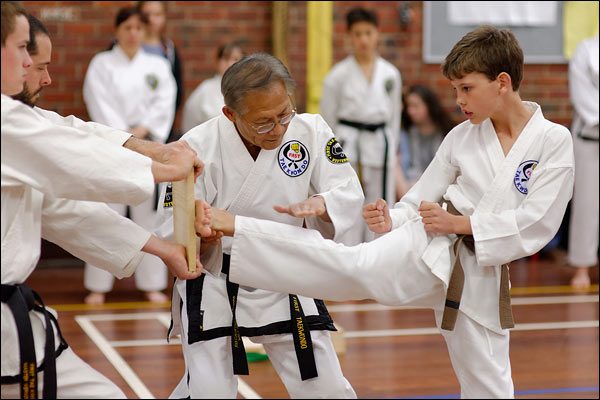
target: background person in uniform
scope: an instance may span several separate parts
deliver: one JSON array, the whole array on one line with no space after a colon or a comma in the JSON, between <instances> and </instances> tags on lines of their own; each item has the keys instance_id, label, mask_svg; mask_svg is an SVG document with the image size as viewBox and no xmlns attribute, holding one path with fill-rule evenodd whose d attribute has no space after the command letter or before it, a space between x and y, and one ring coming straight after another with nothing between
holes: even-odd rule
<instances>
[{"instance_id":1,"label":"background person in uniform","mask_svg":"<svg viewBox=\"0 0 600 400\"><path fill-rule=\"evenodd\" d=\"M176 86L168 62L162 57L147 53L141 48L144 29L144 16L135 8L122 8L117 14L115 24L117 43L111 50L97 54L90 63L85 77L83 93L88 112L92 120L114 128L131 132L135 137L164 143L169 135L175 111ZM148 300L155 302L164 302L169 299L161 291L167 287L167 275L160 259L146 255L135 274L136 286L145 293ZM89 264L85 264L84 285L91 292L84 300L89 304L100 304L104 302L106 293L112 289L114 278L110 274ZM142 227L150 230L154 229L156 222L156 197L152 197L138 206L129 208L130 218ZM122 215L126 215L127 207L121 204L109 205Z\"/></svg>"},{"instance_id":2,"label":"background person in uniform","mask_svg":"<svg viewBox=\"0 0 600 400\"><path fill-rule=\"evenodd\" d=\"M164 57L168 60L171 66L171 70L177 86L177 90L175 111L178 112L182 104L184 96L183 69L182 61L180 57L173 41L166 36L167 11L168 1L139 1L136 6L141 13L146 17L147 21L143 44L143 48L146 52ZM166 141L170 142L178 139L181 135L175 132L174 124L171 129L170 134Z\"/></svg>"},{"instance_id":3,"label":"background person in uniform","mask_svg":"<svg viewBox=\"0 0 600 400\"><path fill-rule=\"evenodd\" d=\"M224 103L223 96L221 93L221 79L224 73L231 65L240 60L243 56L243 52L241 46L238 42L233 42L219 47L217 51L216 64L216 74L211 78L204 81L195 89L187 100L184 107L182 124L183 132L187 132L194 127L203 123L221 114Z\"/></svg>"},{"instance_id":4,"label":"background person in uniform","mask_svg":"<svg viewBox=\"0 0 600 400\"><path fill-rule=\"evenodd\" d=\"M572 129L576 162L575 177L575 190L571 208L568 249L568 264L575 268L575 273L571 281L571 285L576 288L588 288L590 284L589 268L597 265L598 261L599 229L599 39L597 34L595 37L584 40L579 44L569 64L569 82L570 96L574 111Z\"/></svg>"},{"instance_id":5,"label":"background person in uniform","mask_svg":"<svg viewBox=\"0 0 600 400\"><path fill-rule=\"evenodd\" d=\"M352 48L352 54L335 65L325 79L320 105L320 111L326 122L330 125L359 176L367 203L379 197L383 197L392 204L395 199L395 185L394 172L396 161L396 138L400 129L401 97L401 78L398 69L378 55L377 50L379 38L377 17L374 12L361 8L354 8L346 16L348 37ZM363 241L371 237L365 226L363 234L359 234L359 240Z\"/></svg>"},{"instance_id":6,"label":"background person in uniform","mask_svg":"<svg viewBox=\"0 0 600 400\"><path fill-rule=\"evenodd\" d=\"M275 57L261 53L247 56L225 71L221 84L225 104L222 114L188 131L182 138L201 153L206 163L205 172L196 185L196 194L212 205L228 209L240 214L264 218L295 226L306 225L337 241L355 243L349 235L361 223L360 212L364 199L357 177L324 120L319 115L297 114L292 99L295 84L286 67ZM336 329L323 302L311 298L235 285L227 277L231 242L228 238L221 243L203 239L201 253L209 272L193 282L177 281L172 295L174 334L181 332L187 371L171 397L235 398L237 391L237 375L248 375L246 358L239 336L248 336L254 342L263 344L271 362L292 398L355 398L356 394L343 374L328 331ZM172 206L168 200L163 207L164 216L160 234L166 237L172 235ZM166 189L161 198L167 198Z\"/></svg>"},{"instance_id":7,"label":"background person in uniform","mask_svg":"<svg viewBox=\"0 0 600 400\"><path fill-rule=\"evenodd\" d=\"M437 95L429 88L423 85L413 85L408 90L405 96L400 135L398 165L401 169L396 176L403 175L405 184L404 186L401 181L396 185L398 198L402 197L417 181L433 159L438 148L446 134L456 125L447 111L443 107Z\"/></svg>"}]
</instances>

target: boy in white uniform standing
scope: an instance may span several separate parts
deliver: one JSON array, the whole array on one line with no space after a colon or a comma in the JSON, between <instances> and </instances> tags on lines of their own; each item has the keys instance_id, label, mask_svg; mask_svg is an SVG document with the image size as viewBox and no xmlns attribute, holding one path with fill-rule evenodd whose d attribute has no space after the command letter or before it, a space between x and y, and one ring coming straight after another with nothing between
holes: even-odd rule
<instances>
[{"instance_id":1,"label":"boy in white uniform standing","mask_svg":"<svg viewBox=\"0 0 600 400\"><path fill-rule=\"evenodd\" d=\"M550 241L560 226L566 206L572 195L574 168L572 140L568 129L545 119L539 105L521 100L518 92L523 72L523 52L511 31L483 26L464 36L446 57L443 70L456 92L457 103L468 118L447 135L432 162L419 180L391 211L382 199L365 206L363 215L370 229L381 236L373 242L347 247L324 240L317 232L226 214L213 209L214 228L228 234L234 233L231 254L230 279L243 285L294 292L336 301L370 298L384 304L420 306L434 309L438 326L447 343L452 364L460 383L462 398L513 398L514 392L509 355L509 330L513 325L509 293L508 262L533 254Z\"/></svg>"},{"instance_id":2,"label":"boy in white uniform standing","mask_svg":"<svg viewBox=\"0 0 600 400\"><path fill-rule=\"evenodd\" d=\"M401 99L401 77L397 68L376 53L379 39L377 18L374 12L361 8L355 8L346 15L348 35L352 46L353 54L336 64L325 78L320 107L321 114L338 138L360 179L367 203L382 197L391 202L395 201L394 174L396 139L400 131ZM365 227L364 232L359 238L360 241L370 238Z\"/></svg>"},{"instance_id":3,"label":"boy in white uniform standing","mask_svg":"<svg viewBox=\"0 0 600 400\"><path fill-rule=\"evenodd\" d=\"M196 183L196 195L214 206L244 215L268 219L299 227L304 225L319 230L325 237L352 244L347 235L361 223L360 211L364 198L356 175L328 126L319 115L297 114L291 99L295 84L284 65L277 58L264 54L253 54L235 63L224 74L221 87L225 102L222 115L192 129L181 138L206 159L205 172ZM173 308L175 332L181 331L187 373L171 397L236 398L238 375L248 375L248 368L241 335L262 344L292 398L355 398L355 393L343 375L328 331L335 330L323 301L279 291L276 287L273 292L234 284L227 278L229 263L230 241L227 237L222 244L210 246L205 239L201 251L204 267L211 272L193 281L177 281L174 290ZM172 213L171 192L163 193L165 219L163 235L172 235Z\"/></svg>"}]
</instances>

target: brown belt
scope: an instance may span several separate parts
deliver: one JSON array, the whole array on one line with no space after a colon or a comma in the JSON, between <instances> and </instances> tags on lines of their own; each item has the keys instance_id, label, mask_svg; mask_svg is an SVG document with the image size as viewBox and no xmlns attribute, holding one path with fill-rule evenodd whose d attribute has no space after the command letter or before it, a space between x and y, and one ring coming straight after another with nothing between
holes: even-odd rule
<instances>
[{"instance_id":1,"label":"brown belt","mask_svg":"<svg viewBox=\"0 0 600 400\"><path fill-rule=\"evenodd\" d=\"M472 235L458 235L456 240L453 245L453 249L455 260L449 282L441 326L442 329L452 331L455 325L461 300L464 283L464 273L459 254L460 246L463 245L469 249L472 253L475 253L474 243L474 239ZM508 264L501 265L501 277L499 299L499 316L502 329L514 328L514 322L511 304L509 286L509 273ZM451 202L446 202L447 206L447 212L453 215L462 215L453 205Z\"/></svg>"}]
</instances>

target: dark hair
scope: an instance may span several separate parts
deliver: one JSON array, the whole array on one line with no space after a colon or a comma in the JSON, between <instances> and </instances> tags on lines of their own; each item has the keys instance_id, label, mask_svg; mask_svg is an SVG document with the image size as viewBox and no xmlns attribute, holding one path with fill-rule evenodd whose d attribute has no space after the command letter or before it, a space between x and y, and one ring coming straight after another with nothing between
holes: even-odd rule
<instances>
[{"instance_id":1,"label":"dark hair","mask_svg":"<svg viewBox=\"0 0 600 400\"><path fill-rule=\"evenodd\" d=\"M241 42L237 41L234 41L220 46L217 50L217 59L219 60L224 58L228 58L235 49L239 49L242 53L243 56L243 51L241 46Z\"/></svg>"},{"instance_id":2,"label":"dark hair","mask_svg":"<svg viewBox=\"0 0 600 400\"><path fill-rule=\"evenodd\" d=\"M221 83L221 91L224 97L225 104L232 109L240 113L246 112L242 108L242 103L245 97L249 92L268 89L270 85L276 82L282 82L285 86L287 92L291 95L295 88L295 82L286 67L280 60L273 56L265 53L256 53L245 57L235 63L225 71Z\"/></svg>"},{"instance_id":3,"label":"dark hair","mask_svg":"<svg viewBox=\"0 0 600 400\"><path fill-rule=\"evenodd\" d=\"M514 34L509 29L501 29L488 25L484 25L468 33L457 42L447 56L442 66L442 72L447 79L460 79L465 75L473 72L485 74L489 80L495 80L500 73L505 72L511 77L512 89L516 92L519 88L523 77L524 59L523 52Z\"/></svg>"},{"instance_id":4,"label":"dark hair","mask_svg":"<svg viewBox=\"0 0 600 400\"><path fill-rule=\"evenodd\" d=\"M378 27L378 20L375 12L366 9L361 7L357 7L352 9L348 12L346 16L347 30L351 30L352 26L357 23L362 22L366 22Z\"/></svg>"},{"instance_id":5,"label":"dark hair","mask_svg":"<svg viewBox=\"0 0 600 400\"><path fill-rule=\"evenodd\" d=\"M27 50L30 55L36 55L38 52L37 35L42 34L49 38L50 35L47 29L41 21L33 15L29 14L27 16L29 24L29 28L30 40L27 46Z\"/></svg>"},{"instance_id":6,"label":"dark hair","mask_svg":"<svg viewBox=\"0 0 600 400\"><path fill-rule=\"evenodd\" d=\"M138 8L134 7L124 7L119 10L116 16L115 21L115 28L117 28L123 23L133 16L138 16L142 22L142 23L147 24L147 18L140 12Z\"/></svg>"},{"instance_id":7,"label":"dark hair","mask_svg":"<svg viewBox=\"0 0 600 400\"><path fill-rule=\"evenodd\" d=\"M3 47L5 46L7 37L14 31L16 23L16 17L20 15L27 16L27 13L25 9L19 2L13 1L1 1L1 44Z\"/></svg>"},{"instance_id":8,"label":"dark hair","mask_svg":"<svg viewBox=\"0 0 600 400\"><path fill-rule=\"evenodd\" d=\"M425 104L430 118L431 120L442 133L445 136L456 124L448 112L443 107L437 95L429 88L423 85L412 85L405 94L403 103L406 105L406 98L411 94L415 94L419 96ZM401 125L404 130L409 130L414 124L407 112L407 107L405 106L402 112L402 120Z\"/></svg>"}]
</instances>

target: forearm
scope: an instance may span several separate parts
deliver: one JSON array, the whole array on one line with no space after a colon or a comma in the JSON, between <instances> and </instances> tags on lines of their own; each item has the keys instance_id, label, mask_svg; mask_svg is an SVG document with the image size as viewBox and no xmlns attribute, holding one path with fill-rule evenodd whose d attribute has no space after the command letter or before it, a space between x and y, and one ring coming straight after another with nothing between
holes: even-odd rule
<instances>
[{"instance_id":1,"label":"forearm","mask_svg":"<svg viewBox=\"0 0 600 400\"><path fill-rule=\"evenodd\" d=\"M161 149L163 145L161 143L140 139L132 135L122 146L136 152L137 152L153 159L153 160L157 160Z\"/></svg>"},{"instance_id":2,"label":"forearm","mask_svg":"<svg viewBox=\"0 0 600 400\"><path fill-rule=\"evenodd\" d=\"M473 233L469 216L453 216L453 227L454 233L460 235L462 234L467 235L471 235Z\"/></svg>"}]
</instances>

